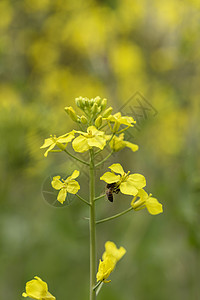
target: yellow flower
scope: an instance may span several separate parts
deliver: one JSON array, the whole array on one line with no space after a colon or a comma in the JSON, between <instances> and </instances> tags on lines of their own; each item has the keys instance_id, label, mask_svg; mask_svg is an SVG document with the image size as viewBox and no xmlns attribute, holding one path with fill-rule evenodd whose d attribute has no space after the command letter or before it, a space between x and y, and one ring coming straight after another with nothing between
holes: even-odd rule
<instances>
[{"instance_id":1,"label":"yellow flower","mask_svg":"<svg viewBox=\"0 0 200 300\"><path fill-rule=\"evenodd\" d=\"M26 292L25 292L21 295L24 297L29 297L33 299L40 300L55 300L56 298L48 292L48 287L46 282L45 282L40 278L36 276L35 276L33 280L27 282L26 285Z\"/></svg>"},{"instance_id":2,"label":"yellow flower","mask_svg":"<svg viewBox=\"0 0 200 300\"><path fill-rule=\"evenodd\" d=\"M105 244L105 251L102 256L103 260L107 258L105 257L112 257L116 262L120 260L124 255L126 252L125 248L121 247L118 250L115 244L113 243L115 242L107 241Z\"/></svg>"},{"instance_id":3,"label":"yellow flower","mask_svg":"<svg viewBox=\"0 0 200 300\"><path fill-rule=\"evenodd\" d=\"M113 132L117 132L120 126L121 125L125 125L127 126L126 129L130 128L128 127L133 127L132 123L133 124L137 122L131 117L127 116L121 116L121 113L119 112L113 115L110 115L106 118L105 118L108 122L109 123L114 123L112 130Z\"/></svg>"},{"instance_id":4,"label":"yellow flower","mask_svg":"<svg viewBox=\"0 0 200 300\"><path fill-rule=\"evenodd\" d=\"M72 145L75 151L78 152L83 152L87 151L93 147L96 147L101 149L101 150L105 147L106 143L106 142L110 137L110 135L106 135L105 132L97 130L95 126L90 126L87 128L87 132L77 131L76 132L81 134L73 140Z\"/></svg>"},{"instance_id":5,"label":"yellow flower","mask_svg":"<svg viewBox=\"0 0 200 300\"><path fill-rule=\"evenodd\" d=\"M110 273L114 270L115 266L115 264L112 259L113 258L108 257L104 260L103 261L99 260L99 264L98 271L96 275L97 281L102 281L106 283L110 282L110 280L107 281L106 279L109 277Z\"/></svg>"},{"instance_id":6,"label":"yellow flower","mask_svg":"<svg viewBox=\"0 0 200 300\"><path fill-rule=\"evenodd\" d=\"M146 207L149 213L153 215L159 214L163 212L163 208L161 203L159 203L157 199L153 197L150 197L153 195L151 194L148 195L143 189L140 189L137 196L140 198L136 202L134 198L131 203L132 207L136 210L138 210L142 209Z\"/></svg>"},{"instance_id":7,"label":"yellow flower","mask_svg":"<svg viewBox=\"0 0 200 300\"><path fill-rule=\"evenodd\" d=\"M137 151L139 147L138 146L138 145L132 143L127 141L124 141L124 133L122 133L118 136L120 137L114 136L110 143L110 148L114 151L116 152L121 150L126 147L129 147L133 152Z\"/></svg>"},{"instance_id":8,"label":"yellow flower","mask_svg":"<svg viewBox=\"0 0 200 300\"><path fill-rule=\"evenodd\" d=\"M117 262L123 257L126 252L126 250L122 247L121 246L118 250L115 244L113 242L107 241L105 244L105 252L103 253L102 260L99 261L99 265L97 275L96 274L97 281L110 282L110 280L108 281L106 280L109 276L112 271L113 271L115 267Z\"/></svg>"},{"instance_id":9,"label":"yellow flower","mask_svg":"<svg viewBox=\"0 0 200 300\"><path fill-rule=\"evenodd\" d=\"M65 200L67 195L67 192L72 194L76 194L80 188L80 186L78 182L73 179L77 178L79 175L79 171L75 170L71 176L64 180L65 179L60 180L60 178L62 177L58 176L53 177L53 179L51 183L52 187L57 190L60 190L58 194L57 199L62 205Z\"/></svg>"},{"instance_id":10,"label":"yellow flower","mask_svg":"<svg viewBox=\"0 0 200 300\"><path fill-rule=\"evenodd\" d=\"M110 168L112 172L107 172L103 174L104 175L100 177L100 180L102 180L109 184L114 183L115 183L123 194L132 195L134 196L137 195L139 189L141 189L146 186L146 181L144 176L138 173L132 174L129 175L130 171L127 173L125 173L122 167L119 163L115 164L114 164L109 167ZM119 174L121 175L116 175L115 173Z\"/></svg>"},{"instance_id":11,"label":"yellow flower","mask_svg":"<svg viewBox=\"0 0 200 300\"><path fill-rule=\"evenodd\" d=\"M40 149L49 147L45 153L44 152L44 156L47 157L48 153L57 145L61 150L64 150L69 142L74 138L74 131L72 131L59 137L53 136L51 134L50 138L45 139L44 143L40 148ZM63 145L64 144L66 145Z\"/></svg>"}]
</instances>

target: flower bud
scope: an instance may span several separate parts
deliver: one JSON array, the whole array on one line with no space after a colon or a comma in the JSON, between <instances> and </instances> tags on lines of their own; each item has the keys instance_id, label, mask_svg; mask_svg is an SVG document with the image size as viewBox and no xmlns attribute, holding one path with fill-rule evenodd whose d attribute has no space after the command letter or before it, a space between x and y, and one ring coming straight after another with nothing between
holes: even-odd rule
<instances>
[{"instance_id":1,"label":"flower bud","mask_svg":"<svg viewBox=\"0 0 200 300\"><path fill-rule=\"evenodd\" d=\"M98 107L97 103L94 103L92 107L91 112L95 115L98 111Z\"/></svg>"},{"instance_id":2,"label":"flower bud","mask_svg":"<svg viewBox=\"0 0 200 300\"><path fill-rule=\"evenodd\" d=\"M105 109L107 105L107 99L104 98L101 103L101 109L102 111L105 110Z\"/></svg>"},{"instance_id":3,"label":"flower bud","mask_svg":"<svg viewBox=\"0 0 200 300\"><path fill-rule=\"evenodd\" d=\"M94 99L95 103L97 103L98 106L102 105L101 104L101 98L98 96Z\"/></svg>"},{"instance_id":4,"label":"flower bud","mask_svg":"<svg viewBox=\"0 0 200 300\"><path fill-rule=\"evenodd\" d=\"M69 107L65 107L65 110L69 116L70 116L73 121L77 122L78 121L78 117L73 108L71 106Z\"/></svg>"},{"instance_id":5,"label":"flower bud","mask_svg":"<svg viewBox=\"0 0 200 300\"><path fill-rule=\"evenodd\" d=\"M80 118L81 123L83 124L87 124L88 120L87 119L83 114Z\"/></svg>"},{"instance_id":6,"label":"flower bud","mask_svg":"<svg viewBox=\"0 0 200 300\"><path fill-rule=\"evenodd\" d=\"M110 116L111 113L113 109L114 108L110 107L108 109L107 108L103 114L103 118L108 118L106 117Z\"/></svg>"},{"instance_id":7,"label":"flower bud","mask_svg":"<svg viewBox=\"0 0 200 300\"><path fill-rule=\"evenodd\" d=\"M102 117L100 114L95 121L95 125L98 129L101 125L102 123Z\"/></svg>"},{"instance_id":8,"label":"flower bud","mask_svg":"<svg viewBox=\"0 0 200 300\"><path fill-rule=\"evenodd\" d=\"M76 98L75 101L77 107L82 108L83 108L82 105L82 101L81 96L80 98Z\"/></svg>"}]
</instances>

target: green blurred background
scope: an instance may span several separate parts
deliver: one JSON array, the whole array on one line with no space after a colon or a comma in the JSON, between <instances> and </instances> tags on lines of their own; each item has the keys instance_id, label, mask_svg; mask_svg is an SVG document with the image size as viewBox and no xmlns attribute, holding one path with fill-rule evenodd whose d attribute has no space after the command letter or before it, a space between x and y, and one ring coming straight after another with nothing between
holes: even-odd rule
<instances>
[{"instance_id":1,"label":"green blurred background","mask_svg":"<svg viewBox=\"0 0 200 300\"><path fill-rule=\"evenodd\" d=\"M71 130L75 126L62 109L66 106L74 105L74 99L79 96L88 97L106 97L117 112L131 97L131 105L127 104L122 111L130 114L133 109L137 112L139 128L131 129L129 139L140 146L140 150L133 154L128 148L117 154L96 175L101 175L112 162L121 162L125 169L144 174L147 179L147 191L152 192L164 206L164 215L150 216L146 211L132 212L114 221L99 225L97 230L98 258L102 254L105 241L110 240L127 249L127 253L111 276L112 282L104 286L99 295L99 299L119 300L134 299L141 300L200 299L200 225L199 220L200 164L199 149L200 127L199 123L200 113L199 87L200 77L199 33L200 29L200 0L170 0L166 1L130 0L79 1L59 0L0 0L0 136L1 140L0 155L0 299L14 300L20 298L26 282L36 275L48 282L50 291L59 299L88 299L89 275L89 238L87 221L82 218L88 215L88 209L77 199L68 206L57 208L49 204L42 195L43 185L48 175L72 172L75 166L65 154L51 154L45 159L40 148L45 138L52 134L60 135ZM129 206L130 198L117 195L113 204L103 199L97 203L97 218L109 216ZM144 113L139 109L137 97L133 96L138 90L146 99L146 108L152 108ZM84 173L78 180L81 186L81 194L87 196L88 177ZM97 178L97 194L104 190L104 184Z\"/></svg>"}]
</instances>

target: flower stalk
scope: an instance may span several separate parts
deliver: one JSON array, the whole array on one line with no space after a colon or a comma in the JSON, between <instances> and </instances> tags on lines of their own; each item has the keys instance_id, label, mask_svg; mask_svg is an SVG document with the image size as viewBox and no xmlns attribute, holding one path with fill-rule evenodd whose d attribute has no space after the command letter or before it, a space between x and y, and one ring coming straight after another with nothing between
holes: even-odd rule
<instances>
[{"instance_id":1,"label":"flower stalk","mask_svg":"<svg viewBox=\"0 0 200 300\"><path fill-rule=\"evenodd\" d=\"M94 288L96 284L96 231L95 210L95 175L94 156L94 152L92 148L90 151L90 221L89 219L90 227L90 300L95 300L96 298L96 293L94 289Z\"/></svg>"}]
</instances>

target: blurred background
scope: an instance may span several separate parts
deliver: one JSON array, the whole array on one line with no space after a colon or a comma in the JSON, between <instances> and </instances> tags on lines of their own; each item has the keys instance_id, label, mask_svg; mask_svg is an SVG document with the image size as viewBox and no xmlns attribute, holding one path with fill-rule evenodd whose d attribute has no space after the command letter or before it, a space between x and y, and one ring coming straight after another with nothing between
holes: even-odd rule
<instances>
[{"instance_id":1,"label":"blurred background","mask_svg":"<svg viewBox=\"0 0 200 300\"><path fill-rule=\"evenodd\" d=\"M200 2L196 0L171 0L165 1L151 0L106 0L102 1L36 0L0 0L0 135L1 141L0 158L0 298L9 300L20 299L26 282L37 275L48 282L50 291L58 299L88 299L89 277L89 240L88 225L84 217L88 215L88 208L75 198L62 208L51 205L43 195L44 184L52 174L70 174L76 165L64 154L50 154L46 159L39 148L49 134L61 135L76 127L63 110L65 106L75 106L74 99L79 96L92 98L96 96L105 97L116 112L121 111L136 118L137 126L129 131L127 139L139 145L139 152L133 153L128 148L116 154L97 172L97 195L104 191L105 186L98 178L112 162L121 162L125 170L144 174L147 180L147 191L152 193L164 205L164 213L153 217L145 210L130 213L116 220L98 225L97 232L98 258L103 254L105 241L110 240L126 248L127 252L110 277L112 281L101 290L98 299L121 300L135 299L139 300L200 299L200 225L199 221L200 169L199 145L200 129L199 121L200 113L199 93L200 71L199 37L200 23ZM103 218L127 208L132 198L116 195L113 204L103 199L97 202L97 218ZM80 195L88 196L86 169L78 179L81 186Z\"/></svg>"}]
</instances>

